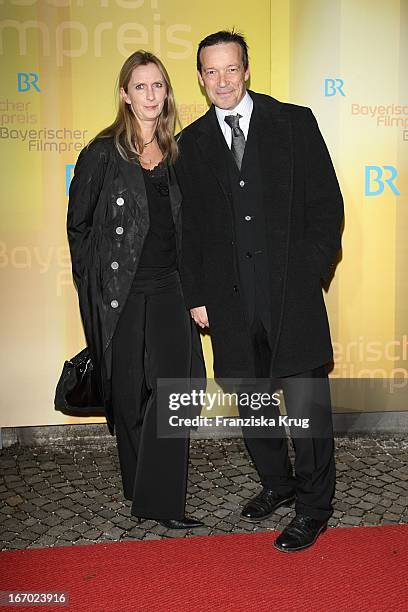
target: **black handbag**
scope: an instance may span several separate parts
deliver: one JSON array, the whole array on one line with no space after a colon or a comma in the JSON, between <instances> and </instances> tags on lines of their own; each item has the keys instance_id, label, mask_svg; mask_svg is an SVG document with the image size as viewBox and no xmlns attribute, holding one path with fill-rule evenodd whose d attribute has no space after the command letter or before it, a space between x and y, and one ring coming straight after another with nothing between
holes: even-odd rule
<instances>
[{"instance_id":1,"label":"black handbag","mask_svg":"<svg viewBox=\"0 0 408 612\"><path fill-rule=\"evenodd\" d=\"M68 414L76 416L95 416L104 414L103 403L97 377L88 346L84 349L70 360L65 361L61 375L56 388L54 403L55 409Z\"/></svg>"}]
</instances>

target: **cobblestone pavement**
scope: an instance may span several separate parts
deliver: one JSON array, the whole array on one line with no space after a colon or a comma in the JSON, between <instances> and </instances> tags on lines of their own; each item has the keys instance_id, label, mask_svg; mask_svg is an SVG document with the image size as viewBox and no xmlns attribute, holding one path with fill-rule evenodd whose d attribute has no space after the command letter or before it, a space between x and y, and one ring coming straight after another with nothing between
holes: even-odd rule
<instances>
[{"instance_id":1,"label":"cobblestone pavement","mask_svg":"<svg viewBox=\"0 0 408 612\"><path fill-rule=\"evenodd\" d=\"M94 443L79 441L65 445L27 447L15 445L0 451L0 528L2 549L18 549L135 539L159 539L163 537L187 537L191 535L242 533L280 529L286 525L293 516L293 509L281 508L270 518L259 524L253 524L240 519L241 506L260 489L258 479L241 439L213 440L192 440L191 445L187 513L203 521L205 526L190 532L165 529L153 520L144 520L140 525L130 514L130 502L123 499L116 447L113 437ZM336 450L338 478L334 513L329 522L330 526L380 525L394 523L408 523L408 441L400 437L384 438L336 438Z\"/></svg>"}]
</instances>

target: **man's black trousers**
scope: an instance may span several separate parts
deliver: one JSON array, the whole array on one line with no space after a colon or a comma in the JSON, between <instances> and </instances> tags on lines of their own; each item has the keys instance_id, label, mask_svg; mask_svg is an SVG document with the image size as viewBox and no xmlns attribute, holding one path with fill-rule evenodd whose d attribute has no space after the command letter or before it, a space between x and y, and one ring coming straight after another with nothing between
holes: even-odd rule
<instances>
[{"instance_id":1,"label":"man's black trousers","mask_svg":"<svg viewBox=\"0 0 408 612\"><path fill-rule=\"evenodd\" d=\"M328 519L333 512L332 501L334 494L336 477L330 391L326 367L322 366L284 378L274 378L270 376L272 349L268 333L268 306L264 295L258 288L262 286L258 280L255 284L255 306L252 310L254 314L250 327L257 379L270 379L269 394L282 388L284 397L287 416L309 418L311 429L305 430L295 427L290 431L295 452L295 478L293 474L285 431L281 427L282 437L277 437L276 430L269 428L252 428L243 427L243 434L247 448L264 486L284 494L296 490L296 512L303 513L318 519ZM263 416L275 417L277 423L279 416L279 407L262 408ZM240 416L262 416L247 406L240 406ZM259 386L253 381L253 392L259 391Z\"/></svg>"}]
</instances>

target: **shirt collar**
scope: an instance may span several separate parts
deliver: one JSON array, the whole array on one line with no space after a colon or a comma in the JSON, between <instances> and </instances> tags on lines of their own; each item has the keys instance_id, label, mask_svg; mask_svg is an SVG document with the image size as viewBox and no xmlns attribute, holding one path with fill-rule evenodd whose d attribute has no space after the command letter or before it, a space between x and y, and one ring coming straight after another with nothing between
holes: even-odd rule
<instances>
[{"instance_id":1,"label":"shirt collar","mask_svg":"<svg viewBox=\"0 0 408 612\"><path fill-rule=\"evenodd\" d=\"M252 111L253 105L253 101L251 97L247 90L244 97L234 109L225 110L215 106L215 110L218 120L222 126L224 119L227 115L235 114L239 113L242 117L247 118L249 117Z\"/></svg>"}]
</instances>

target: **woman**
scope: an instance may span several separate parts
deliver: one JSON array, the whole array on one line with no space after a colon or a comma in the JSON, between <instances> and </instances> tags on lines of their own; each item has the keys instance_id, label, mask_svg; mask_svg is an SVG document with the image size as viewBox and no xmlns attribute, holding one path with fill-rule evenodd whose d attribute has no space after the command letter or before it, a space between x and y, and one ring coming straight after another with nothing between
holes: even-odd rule
<instances>
[{"instance_id":1,"label":"woman","mask_svg":"<svg viewBox=\"0 0 408 612\"><path fill-rule=\"evenodd\" d=\"M176 113L174 97L168 74L160 60L151 53L138 50L126 60L119 74L119 107L115 121L95 137L80 153L70 187L67 224L74 280L77 286L81 313L87 342L100 379L109 430L116 435L124 496L132 502L131 513L138 518L152 518L169 528L189 528L201 526L201 522L184 516L188 460L188 438L164 438L157 435L157 395L156 382L158 378L202 378L204 373L200 339L185 307L178 271L181 242L181 198L173 168L178 150L174 135Z\"/></svg>"}]
</instances>

